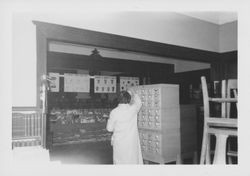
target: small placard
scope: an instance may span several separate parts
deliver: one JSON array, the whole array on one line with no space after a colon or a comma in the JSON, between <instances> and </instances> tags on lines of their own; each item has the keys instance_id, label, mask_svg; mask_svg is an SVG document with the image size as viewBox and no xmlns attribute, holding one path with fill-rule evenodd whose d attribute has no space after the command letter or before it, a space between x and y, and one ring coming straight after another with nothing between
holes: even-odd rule
<instances>
[{"instance_id":1,"label":"small placard","mask_svg":"<svg viewBox=\"0 0 250 176\"><path fill-rule=\"evenodd\" d=\"M51 78L50 87L50 91L53 92L59 92L59 73L49 73L49 77Z\"/></svg>"}]
</instances>

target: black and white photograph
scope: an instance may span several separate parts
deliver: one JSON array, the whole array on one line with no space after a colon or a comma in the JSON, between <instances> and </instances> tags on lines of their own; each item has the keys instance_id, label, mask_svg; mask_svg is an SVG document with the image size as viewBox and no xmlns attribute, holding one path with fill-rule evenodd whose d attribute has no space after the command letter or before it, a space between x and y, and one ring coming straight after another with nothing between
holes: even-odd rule
<instances>
[{"instance_id":1,"label":"black and white photograph","mask_svg":"<svg viewBox=\"0 0 250 176\"><path fill-rule=\"evenodd\" d=\"M249 117L242 107L248 105L249 85L249 74L245 72L247 63L244 54L239 53L241 45L239 37L246 39L250 32L245 33L241 26L247 18L241 18L246 12L244 3L234 6L229 3L229 8L223 7L223 3L218 3L220 8L208 3L206 8L195 8L195 3L191 3L191 8L170 8L166 2L138 1L131 3L107 3L96 1L92 2L70 3L56 1L48 3L24 1L22 3L6 1L2 8L3 20L6 25L3 29L6 44L3 62L7 65L1 71L1 94L5 95L2 108L6 110L7 117L1 115L2 154L3 168L1 175L77 175L129 174L130 167L132 173L148 175L165 175L169 174L188 175L221 175L250 174L250 172L240 168L246 165L245 160L249 146L249 130L245 129L249 123L240 121Z\"/></svg>"}]
</instances>

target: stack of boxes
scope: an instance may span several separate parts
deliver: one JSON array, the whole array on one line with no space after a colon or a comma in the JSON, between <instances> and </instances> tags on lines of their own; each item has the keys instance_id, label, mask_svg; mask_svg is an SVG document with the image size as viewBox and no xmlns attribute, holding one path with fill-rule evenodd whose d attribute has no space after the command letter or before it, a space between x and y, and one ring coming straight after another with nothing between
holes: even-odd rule
<instances>
[{"instance_id":1,"label":"stack of boxes","mask_svg":"<svg viewBox=\"0 0 250 176\"><path fill-rule=\"evenodd\" d=\"M141 145L143 158L146 160L155 162L160 163L165 163L169 162L176 161L180 158L180 116L179 93L179 85L165 84L156 84L154 85L149 85L139 86L131 88L133 90L140 96L142 103L142 107L138 115L138 125Z\"/></svg>"}]
</instances>

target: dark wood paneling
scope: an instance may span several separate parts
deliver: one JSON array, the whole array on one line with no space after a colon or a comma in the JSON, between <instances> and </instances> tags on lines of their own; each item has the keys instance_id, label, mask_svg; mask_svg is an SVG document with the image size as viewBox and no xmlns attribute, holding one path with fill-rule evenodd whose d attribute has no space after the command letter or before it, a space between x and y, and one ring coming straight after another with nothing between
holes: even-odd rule
<instances>
[{"instance_id":1,"label":"dark wood paneling","mask_svg":"<svg viewBox=\"0 0 250 176\"><path fill-rule=\"evenodd\" d=\"M212 62L211 67L211 79L212 81L217 80L219 81L225 79L237 79L238 75L238 67L237 69L238 64L238 60L237 51L233 51L231 52L221 53L220 55L220 59L215 62Z\"/></svg>"},{"instance_id":2,"label":"dark wood paneling","mask_svg":"<svg viewBox=\"0 0 250 176\"><path fill-rule=\"evenodd\" d=\"M111 71L116 72L121 72L130 73L136 76L151 76L155 82L162 82L160 81L166 82L168 75L174 72L174 64L166 64L156 63L137 61L119 59L107 58L99 57L101 58L95 58L91 56L61 53L53 52L48 52L48 61L47 65L49 70L55 68L81 69L91 70L89 72Z\"/></svg>"},{"instance_id":3,"label":"dark wood paneling","mask_svg":"<svg viewBox=\"0 0 250 176\"><path fill-rule=\"evenodd\" d=\"M46 35L48 39L55 41L66 42L70 43L87 45L96 46L115 49L117 50L138 52L143 53L149 54L157 56L170 57L177 59L189 60L205 62L210 62L218 60L219 54L214 52L197 49L180 46L173 45L156 42L128 37L117 35L93 31L55 24L48 23L36 21L33 21L44 35Z\"/></svg>"},{"instance_id":4,"label":"dark wood paneling","mask_svg":"<svg viewBox=\"0 0 250 176\"><path fill-rule=\"evenodd\" d=\"M228 52L225 52L220 54L220 57L222 61L227 62L237 62L238 54L238 52L236 51L232 51Z\"/></svg>"},{"instance_id":5,"label":"dark wood paneling","mask_svg":"<svg viewBox=\"0 0 250 176\"><path fill-rule=\"evenodd\" d=\"M205 76L207 80L210 80L210 69L206 69L202 70L198 70L185 72L178 73L175 73L170 76L167 81L170 83L175 84L179 84L180 86L180 102L181 104L194 103L200 103L201 101L201 99L193 99L193 97L194 96L190 95L190 85L192 85L192 89L195 90L196 88L196 90L200 89L201 80L201 76Z\"/></svg>"}]
</instances>

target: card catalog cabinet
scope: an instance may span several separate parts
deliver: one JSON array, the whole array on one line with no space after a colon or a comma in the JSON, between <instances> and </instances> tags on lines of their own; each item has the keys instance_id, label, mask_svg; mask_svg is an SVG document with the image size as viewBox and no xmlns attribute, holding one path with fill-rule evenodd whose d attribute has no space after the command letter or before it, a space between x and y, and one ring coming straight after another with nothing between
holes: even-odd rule
<instances>
[{"instance_id":1,"label":"card catalog cabinet","mask_svg":"<svg viewBox=\"0 0 250 176\"><path fill-rule=\"evenodd\" d=\"M139 86L131 88L133 90L140 96L142 102L142 106L138 115L138 126L143 158L146 160L155 162L160 163L165 163L175 161L180 157L180 116L179 93L179 85L167 84L156 84L154 85L149 85Z\"/></svg>"}]
</instances>

